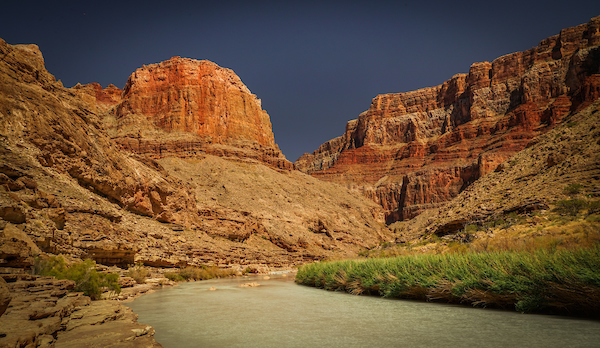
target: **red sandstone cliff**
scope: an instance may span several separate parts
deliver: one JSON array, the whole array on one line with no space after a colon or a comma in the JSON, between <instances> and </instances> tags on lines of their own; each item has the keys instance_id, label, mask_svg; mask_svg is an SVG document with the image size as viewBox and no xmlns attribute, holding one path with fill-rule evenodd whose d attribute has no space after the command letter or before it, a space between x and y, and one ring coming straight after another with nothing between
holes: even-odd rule
<instances>
[{"instance_id":1,"label":"red sandstone cliff","mask_svg":"<svg viewBox=\"0 0 600 348\"><path fill-rule=\"evenodd\" d=\"M361 192L383 206L389 222L410 219L425 209L432 208L454 197L474 181L494 169L511 156L526 147L532 139L550 129L566 115L588 105L600 96L600 17L595 17L589 23L562 30L560 34L541 41L538 46L529 50L506 55L493 61L472 64L468 74L458 74L441 85L410 92L380 95L373 99L371 107L356 119L347 123L345 134L324 144L312 154L304 154L296 163L297 168L323 180L339 182Z\"/></svg>"},{"instance_id":2,"label":"red sandstone cliff","mask_svg":"<svg viewBox=\"0 0 600 348\"><path fill-rule=\"evenodd\" d=\"M174 57L167 61L141 67L131 75L123 91L122 101L114 109L113 138L125 149L131 152L148 155L153 158L162 158L166 156L189 157L205 153L244 159L257 160L277 168L289 170L293 169L293 164L285 159L275 142L269 116L261 107L261 101L254 96L232 70L220 67L215 63L184 58Z\"/></svg>"}]
</instances>

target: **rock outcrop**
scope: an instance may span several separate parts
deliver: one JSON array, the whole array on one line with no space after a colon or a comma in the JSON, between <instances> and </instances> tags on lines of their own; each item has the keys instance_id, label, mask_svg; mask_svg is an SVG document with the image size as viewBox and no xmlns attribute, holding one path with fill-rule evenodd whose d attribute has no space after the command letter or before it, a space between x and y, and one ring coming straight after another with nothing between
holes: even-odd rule
<instances>
[{"instance_id":1,"label":"rock outcrop","mask_svg":"<svg viewBox=\"0 0 600 348\"><path fill-rule=\"evenodd\" d=\"M293 164L285 159L275 142L269 115L261 108L261 102L242 82L232 70L220 67L214 62L175 57L167 61L141 67L131 75L124 89L122 101L115 107L112 131L113 139L123 148L131 152L148 155L153 158L162 158L170 156L191 157L204 153L233 158L255 160L280 169L289 170L293 169Z\"/></svg>"},{"instance_id":2,"label":"rock outcrop","mask_svg":"<svg viewBox=\"0 0 600 348\"><path fill-rule=\"evenodd\" d=\"M66 88L45 69L42 55L36 45L9 45L0 39L0 222L0 267L31 268L38 254L62 254L75 259L90 258L101 264L125 267L139 261L149 266L166 267L217 265L238 270L250 269L287 268L311 260L354 255L363 249L393 238L383 224L383 212L377 205L337 185L320 181L292 169L275 145L266 113L233 73L209 63L176 58L154 68L142 68L139 72L170 66L189 78L190 90L171 82L179 88L174 95L187 96L196 93L207 93L204 104L195 99L170 99L173 104L205 105L204 109L225 111L212 116L228 123L213 123L214 138L198 129L179 128L177 108L150 93L147 99L134 76L121 96L117 87L102 88L96 84ZM139 135L135 144L155 141L158 147L142 151L123 146L126 132ZM148 99L163 105L172 122L159 115L131 114L124 111L146 112ZM206 90L195 85L184 69L188 65L196 67L195 78L217 87ZM239 114L242 107L248 111L246 116ZM184 144L202 144L201 149ZM208 69L208 76L197 73ZM212 104L211 95L220 101Z\"/></svg>"},{"instance_id":3,"label":"rock outcrop","mask_svg":"<svg viewBox=\"0 0 600 348\"><path fill-rule=\"evenodd\" d=\"M36 164L73 178L79 185L113 201L128 210L164 221L180 222L186 219L180 211L194 206L187 192L175 182L159 173L159 169L148 166L123 153L109 138L97 113L90 109L90 102L80 98L81 90L74 91L63 88L45 68L42 55L36 45L8 45L0 40L0 51L4 56L0 70L2 77L0 88L0 130L5 139L1 153L4 164L0 170L14 182L32 179L32 175L14 168L24 165L30 168ZM17 143L22 147L17 152L9 148ZM33 191L38 189L22 184L23 188ZM38 203L45 207L49 206L41 199Z\"/></svg>"},{"instance_id":4,"label":"rock outcrop","mask_svg":"<svg viewBox=\"0 0 600 348\"><path fill-rule=\"evenodd\" d=\"M348 122L345 134L324 144L312 154L305 154L295 163L297 168L320 179L341 183L366 195L385 208L388 222L410 219L426 209L434 208L456 196L477 179L490 172L515 153L525 148L533 138L551 129L570 113L584 108L600 96L600 17L595 17L589 23L562 30L560 34L541 41L538 46L529 50L506 55L493 61L472 64L468 74L457 74L441 85L411 92L380 95L373 99L371 107L356 119Z\"/></svg>"},{"instance_id":5,"label":"rock outcrop","mask_svg":"<svg viewBox=\"0 0 600 348\"><path fill-rule=\"evenodd\" d=\"M539 136L525 149L512 156L510 160L502 164L494 171L479 179L456 197L438 208L429 210L409 221L397 222L391 226L399 232L398 239L408 241L432 234L440 236L461 234L468 224L483 226L487 222L507 219L508 214L524 214L536 211L548 210L559 201L576 199L597 200L600 195L600 99L570 116L564 122L548 132ZM560 227L560 235L568 236L580 230ZM538 228L527 225L529 235L544 235ZM574 196L564 189L570 186L578 186L580 193ZM540 212L540 219L547 222L551 221ZM592 230L597 230L590 219L589 225Z\"/></svg>"},{"instance_id":6,"label":"rock outcrop","mask_svg":"<svg viewBox=\"0 0 600 348\"><path fill-rule=\"evenodd\" d=\"M4 313L0 315L0 347L88 347L125 346L162 347L154 339L154 328L138 323L136 314L129 308L114 301L92 301L81 293L70 292L75 286L75 282L68 280L58 280L47 277L41 277L19 274L4 274L9 281L5 284L11 295L11 300ZM0 282L4 282L4 278L0 276Z\"/></svg>"},{"instance_id":7,"label":"rock outcrop","mask_svg":"<svg viewBox=\"0 0 600 348\"><path fill-rule=\"evenodd\" d=\"M84 85L78 84L71 89L79 93L80 98L87 102L92 110L97 113L106 112L121 101L123 91L119 88L111 84L108 87L104 88L98 83L92 83Z\"/></svg>"}]
</instances>

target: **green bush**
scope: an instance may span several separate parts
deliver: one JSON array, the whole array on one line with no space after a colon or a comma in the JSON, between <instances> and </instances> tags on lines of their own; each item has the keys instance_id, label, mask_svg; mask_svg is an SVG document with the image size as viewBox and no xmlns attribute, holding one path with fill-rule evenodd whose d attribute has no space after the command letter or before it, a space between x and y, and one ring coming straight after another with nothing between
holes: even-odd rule
<instances>
[{"instance_id":1,"label":"green bush","mask_svg":"<svg viewBox=\"0 0 600 348\"><path fill-rule=\"evenodd\" d=\"M480 228L478 225L474 224L467 224L464 229L464 232L468 234L479 232Z\"/></svg>"},{"instance_id":2,"label":"green bush","mask_svg":"<svg viewBox=\"0 0 600 348\"><path fill-rule=\"evenodd\" d=\"M579 194L581 191L583 187L581 184L570 184L565 187L564 192L570 195L572 195Z\"/></svg>"},{"instance_id":3,"label":"green bush","mask_svg":"<svg viewBox=\"0 0 600 348\"><path fill-rule=\"evenodd\" d=\"M142 263L138 263L133 266L129 268L126 274L128 276L132 278L139 284L143 284L146 282L146 278L150 275L150 271L145 267L144 267Z\"/></svg>"},{"instance_id":4,"label":"green bush","mask_svg":"<svg viewBox=\"0 0 600 348\"><path fill-rule=\"evenodd\" d=\"M107 289L116 293L120 293L120 287L118 283L119 276L115 273L102 273L97 271L95 262L89 259L84 261L67 266L63 257L59 256L54 256L47 260L36 259L34 267L34 273L45 276L52 276L58 279L67 279L75 281L75 291L82 292L93 300L97 300L101 299L103 289Z\"/></svg>"},{"instance_id":5,"label":"green bush","mask_svg":"<svg viewBox=\"0 0 600 348\"><path fill-rule=\"evenodd\" d=\"M216 266L206 266L196 267L188 266L180 269L176 272L166 272L162 275L170 280L175 281L181 281L204 280L225 277L233 275L233 270L223 270Z\"/></svg>"},{"instance_id":6,"label":"green bush","mask_svg":"<svg viewBox=\"0 0 600 348\"><path fill-rule=\"evenodd\" d=\"M588 215L590 216L586 217L585 221L592 223L600 223L600 215Z\"/></svg>"},{"instance_id":7,"label":"green bush","mask_svg":"<svg viewBox=\"0 0 600 348\"><path fill-rule=\"evenodd\" d=\"M166 272L162 275L166 278L172 281L180 282L186 280L177 272Z\"/></svg>"},{"instance_id":8,"label":"green bush","mask_svg":"<svg viewBox=\"0 0 600 348\"><path fill-rule=\"evenodd\" d=\"M600 213L600 201L590 201L592 202L588 202L588 215L596 214Z\"/></svg>"},{"instance_id":9,"label":"green bush","mask_svg":"<svg viewBox=\"0 0 600 348\"><path fill-rule=\"evenodd\" d=\"M562 200L555 203L556 207L554 211L562 215L576 216L584 209L588 208L588 201L581 199L568 199L566 200Z\"/></svg>"}]
</instances>

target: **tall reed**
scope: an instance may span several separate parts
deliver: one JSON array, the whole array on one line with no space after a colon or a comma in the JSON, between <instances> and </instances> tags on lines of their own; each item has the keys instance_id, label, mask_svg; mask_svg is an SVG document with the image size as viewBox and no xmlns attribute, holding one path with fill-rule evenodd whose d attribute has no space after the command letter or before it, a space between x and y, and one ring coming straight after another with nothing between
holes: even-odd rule
<instances>
[{"instance_id":1,"label":"tall reed","mask_svg":"<svg viewBox=\"0 0 600 348\"><path fill-rule=\"evenodd\" d=\"M590 248L569 250L539 250L534 252L518 251L432 255L421 255L314 263L302 266L297 273L296 282L329 290L344 291L355 294L371 294L394 298L405 298L468 304L475 306L510 309L530 313L546 313L567 314L600 317L600 244Z\"/></svg>"}]
</instances>

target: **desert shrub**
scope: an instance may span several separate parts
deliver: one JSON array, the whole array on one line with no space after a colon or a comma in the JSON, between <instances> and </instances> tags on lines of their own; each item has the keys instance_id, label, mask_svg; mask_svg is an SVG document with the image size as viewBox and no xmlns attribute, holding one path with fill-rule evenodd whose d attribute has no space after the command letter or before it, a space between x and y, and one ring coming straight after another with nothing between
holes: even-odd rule
<instances>
[{"instance_id":1,"label":"desert shrub","mask_svg":"<svg viewBox=\"0 0 600 348\"><path fill-rule=\"evenodd\" d=\"M69 279L75 282L75 291L82 292L93 300L97 300L101 299L103 289L107 289L119 294L121 289L118 283L119 276L115 273L102 273L97 271L95 262L89 259L82 262L67 265L63 257L56 256L46 260L36 259L34 267L34 273L45 276L52 276L58 279Z\"/></svg>"},{"instance_id":2,"label":"desert shrub","mask_svg":"<svg viewBox=\"0 0 600 348\"><path fill-rule=\"evenodd\" d=\"M145 267L144 267L142 263L138 263L133 266L129 267L128 271L127 271L126 275L132 278L139 284L143 284L146 282L146 278L150 275L150 271Z\"/></svg>"},{"instance_id":3,"label":"desert shrub","mask_svg":"<svg viewBox=\"0 0 600 348\"><path fill-rule=\"evenodd\" d=\"M576 216L584 209L588 208L588 202L584 200L580 199L568 199L566 200L562 200L555 203L556 207L554 211L562 215Z\"/></svg>"},{"instance_id":4,"label":"desert shrub","mask_svg":"<svg viewBox=\"0 0 600 348\"><path fill-rule=\"evenodd\" d=\"M391 242L387 241L380 243L382 249L383 248L389 248L394 246L395 244Z\"/></svg>"},{"instance_id":5,"label":"desert shrub","mask_svg":"<svg viewBox=\"0 0 600 348\"><path fill-rule=\"evenodd\" d=\"M600 215L590 215L586 217L585 221L593 223L600 223Z\"/></svg>"},{"instance_id":6,"label":"desert shrub","mask_svg":"<svg viewBox=\"0 0 600 348\"><path fill-rule=\"evenodd\" d=\"M177 272L164 272L163 275L166 278L172 281L180 282L186 280Z\"/></svg>"},{"instance_id":7,"label":"desert shrub","mask_svg":"<svg viewBox=\"0 0 600 348\"><path fill-rule=\"evenodd\" d=\"M464 229L464 232L468 234L473 233L474 233L480 230L480 228L478 225L474 224L467 224Z\"/></svg>"},{"instance_id":8,"label":"desert shrub","mask_svg":"<svg viewBox=\"0 0 600 348\"><path fill-rule=\"evenodd\" d=\"M588 215L596 214L600 213L600 201L592 201L588 202Z\"/></svg>"},{"instance_id":9,"label":"desert shrub","mask_svg":"<svg viewBox=\"0 0 600 348\"><path fill-rule=\"evenodd\" d=\"M570 195L574 195L580 193L583 187L581 184L570 184L565 187L564 192Z\"/></svg>"}]
</instances>

